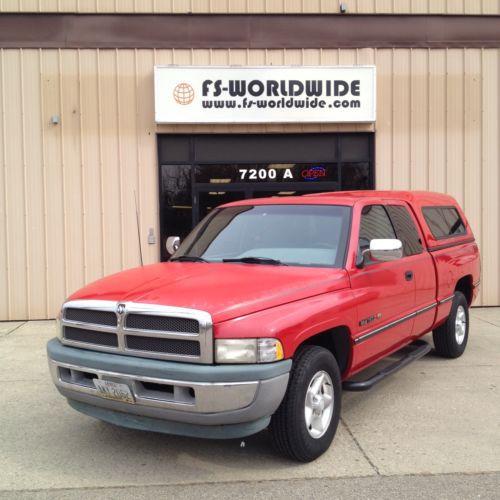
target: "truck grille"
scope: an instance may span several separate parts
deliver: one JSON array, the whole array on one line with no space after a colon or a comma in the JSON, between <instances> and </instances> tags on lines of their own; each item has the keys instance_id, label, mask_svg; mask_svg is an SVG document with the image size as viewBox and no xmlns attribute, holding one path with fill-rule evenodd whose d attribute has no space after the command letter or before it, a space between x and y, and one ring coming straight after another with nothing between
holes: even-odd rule
<instances>
[{"instance_id":1,"label":"truck grille","mask_svg":"<svg viewBox=\"0 0 500 500\"><path fill-rule=\"evenodd\" d=\"M86 309L71 308L67 308L65 311L65 319L78 322L93 324L97 325L112 326L117 326L117 316L115 312L107 311L90 310Z\"/></svg>"},{"instance_id":2,"label":"truck grille","mask_svg":"<svg viewBox=\"0 0 500 500\"><path fill-rule=\"evenodd\" d=\"M129 349L165 353L170 353L188 356L200 356L200 349L199 342L183 340L146 337L129 335L126 335L126 344Z\"/></svg>"},{"instance_id":3,"label":"truck grille","mask_svg":"<svg viewBox=\"0 0 500 500\"><path fill-rule=\"evenodd\" d=\"M199 324L197 320L181 318L158 316L150 316L139 314L128 314L126 321L126 329L134 329L160 331L182 332L191 333L199 333Z\"/></svg>"},{"instance_id":4,"label":"truck grille","mask_svg":"<svg viewBox=\"0 0 500 500\"><path fill-rule=\"evenodd\" d=\"M111 333L98 331L82 329L73 327L65 326L64 329L64 338L74 341L111 347L118 347L117 335L115 333Z\"/></svg>"},{"instance_id":5,"label":"truck grille","mask_svg":"<svg viewBox=\"0 0 500 500\"><path fill-rule=\"evenodd\" d=\"M136 356L199 363L213 363L212 321L210 315L204 311L148 304L128 303L119 303L108 301L93 301L81 300L67 302L63 307L61 323L61 341L67 345L100 351L114 352Z\"/></svg>"}]
</instances>

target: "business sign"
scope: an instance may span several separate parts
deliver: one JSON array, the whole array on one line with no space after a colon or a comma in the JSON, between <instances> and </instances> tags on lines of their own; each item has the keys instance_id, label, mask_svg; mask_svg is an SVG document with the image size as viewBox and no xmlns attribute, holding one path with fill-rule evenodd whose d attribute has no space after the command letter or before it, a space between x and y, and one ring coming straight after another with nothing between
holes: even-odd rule
<instances>
[{"instance_id":1,"label":"business sign","mask_svg":"<svg viewBox=\"0 0 500 500\"><path fill-rule=\"evenodd\" d=\"M376 82L375 66L297 67L243 67L155 66L155 118L157 123L305 123L375 122Z\"/></svg>"}]
</instances>

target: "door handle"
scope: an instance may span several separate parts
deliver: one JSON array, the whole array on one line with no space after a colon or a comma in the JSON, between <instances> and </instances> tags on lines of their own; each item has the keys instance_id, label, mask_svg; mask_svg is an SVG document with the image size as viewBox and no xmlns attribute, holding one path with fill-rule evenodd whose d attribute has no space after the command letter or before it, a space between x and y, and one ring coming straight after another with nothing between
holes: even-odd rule
<instances>
[{"instance_id":1,"label":"door handle","mask_svg":"<svg viewBox=\"0 0 500 500\"><path fill-rule=\"evenodd\" d=\"M411 281L413 278L413 272L411 271L406 271L405 274L405 280L407 281Z\"/></svg>"}]
</instances>

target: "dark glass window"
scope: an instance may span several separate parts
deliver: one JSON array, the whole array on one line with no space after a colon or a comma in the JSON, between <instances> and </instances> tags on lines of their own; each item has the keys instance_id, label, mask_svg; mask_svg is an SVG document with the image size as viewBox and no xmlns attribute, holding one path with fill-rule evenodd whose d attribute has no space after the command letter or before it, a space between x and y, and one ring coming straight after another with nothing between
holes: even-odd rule
<instances>
[{"instance_id":1,"label":"dark glass window","mask_svg":"<svg viewBox=\"0 0 500 500\"><path fill-rule=\"evenodd\" d=\"M405 206L393 206L395 205L386 207L389 214L398 238L403 243L403 255L408 256L422 253L422 245L416 226Z\"/></svg>"},{"instance_id":2,"label":"dark glass window","mask_svg":"<svg viewBox=\"0 0 500 500\"><path fill-rule=\"evenodd\" d=\"M396 235L394 229L387 213L384 207L380 205L371 205L363 208L361 218L359 240L359 251L362 252L369 249L371 239L395 239ZM367 264L374 263L366 259L365 262Z\"/></svg>"},{"instance_id":3,"label":"dark glass window","mask_svg":"<svg viewBox=\"0 0 500 500\"><path fill-rule=\"evenodd\" d=\"M359 163L344 163L342 167L342 190L366 190L371 189L369 162L361 162Z\"/></svg>"},{"instance_id":4,"label":"dark glass window","mask_svg":"<svg viewBox=\"0 0 500 500\"><path fill-rule=\"evenodd\" d=\"M342 134L340 137L340 143L341 161L346 162L365 162L370 161L370 144L368 135L356 134Z\"/></svg>"},{"instance_id":5,"label":"dark glass window","mask_svg":"<svg viewBox=\"0 0 500 500\"><path fill-rule=\"evenodd\" d=\"M168 258L163 242L169 235L180 235L182 240L196 224L216 206L237 199L248 199L266 196L288 196L325 191L374 189L373 142L374 135L370 133L339 133L332 134L175 134L158 136L158 150L160 170L160 212L162 261Z\"/></svg>"},{"instance_id":6,"label":"dark glass window","mask_svg":"<svg viewBox=\"0 0 500 500\"><path fill-rule=\"evenodd\" d=\"M290 183L297 182L307 184L311 184L325 182L334 182L337 190L339 188L338 181L338 165L334 163L264 163L260 164L209 164L197 165L194 170L194 179L196 183L226 184L231 183L244 183L263 184L277 182L281 183L286 182ZM329 189L334 189L331 185Z\"/></svg>"},{"instance_id":7,"label":"dark glass window","mask_svg":"<svg viewBox=\"0 0 500 500\"><path fill-rule=\"evenodd\" d=\"M422 209L424 217L433 235L437 239L442 239L466 234L465 226L459 215L457 210L453 207L426 207Z\"/></svg>"},{"instance_id":8,"label":"dark glass window","mask_svg":"<svg viewBox=\"0 0 500 500\"><path fill-rule=\"evenodd\" d=\"M189 233L192 224L191 165L166 165L161 170L161 187L162 205L164 209L162 220L162 235L177 235L183 238Z\"/></svg>"}]
</instances>

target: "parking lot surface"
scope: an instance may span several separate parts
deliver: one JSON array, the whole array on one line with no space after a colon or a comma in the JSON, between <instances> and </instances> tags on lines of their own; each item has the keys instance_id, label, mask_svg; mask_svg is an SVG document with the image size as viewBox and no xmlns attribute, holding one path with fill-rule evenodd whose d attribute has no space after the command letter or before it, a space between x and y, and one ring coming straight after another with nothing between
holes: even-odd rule
<instances>
[{"instance_id":1,"label":"parking lot surface","mask_svg":"<svg viewBox=\"0 0 500 500\"><path fill-rule=\"evenodd\" d=\"M297 464L279 456L272 450L266 431L242 440L212 441L140 432L113 426L80 414L71 409L53 386L48 371L45 350L46 341L55 336L55 323L51 321L14 322L0 323L0 382L1 386L0 437L0 498L153 498L161 496L180 498L233 498L237 496L255 498L351 498L362 496L373 498L499 498L500 484L500 308L473 308L471 312L471 332L466 353L458 360L446 360L431 354L405 368L366 393L343 393L342 418L334 443L326 454L311 464Z\"/></svg>"}]
</instances>

